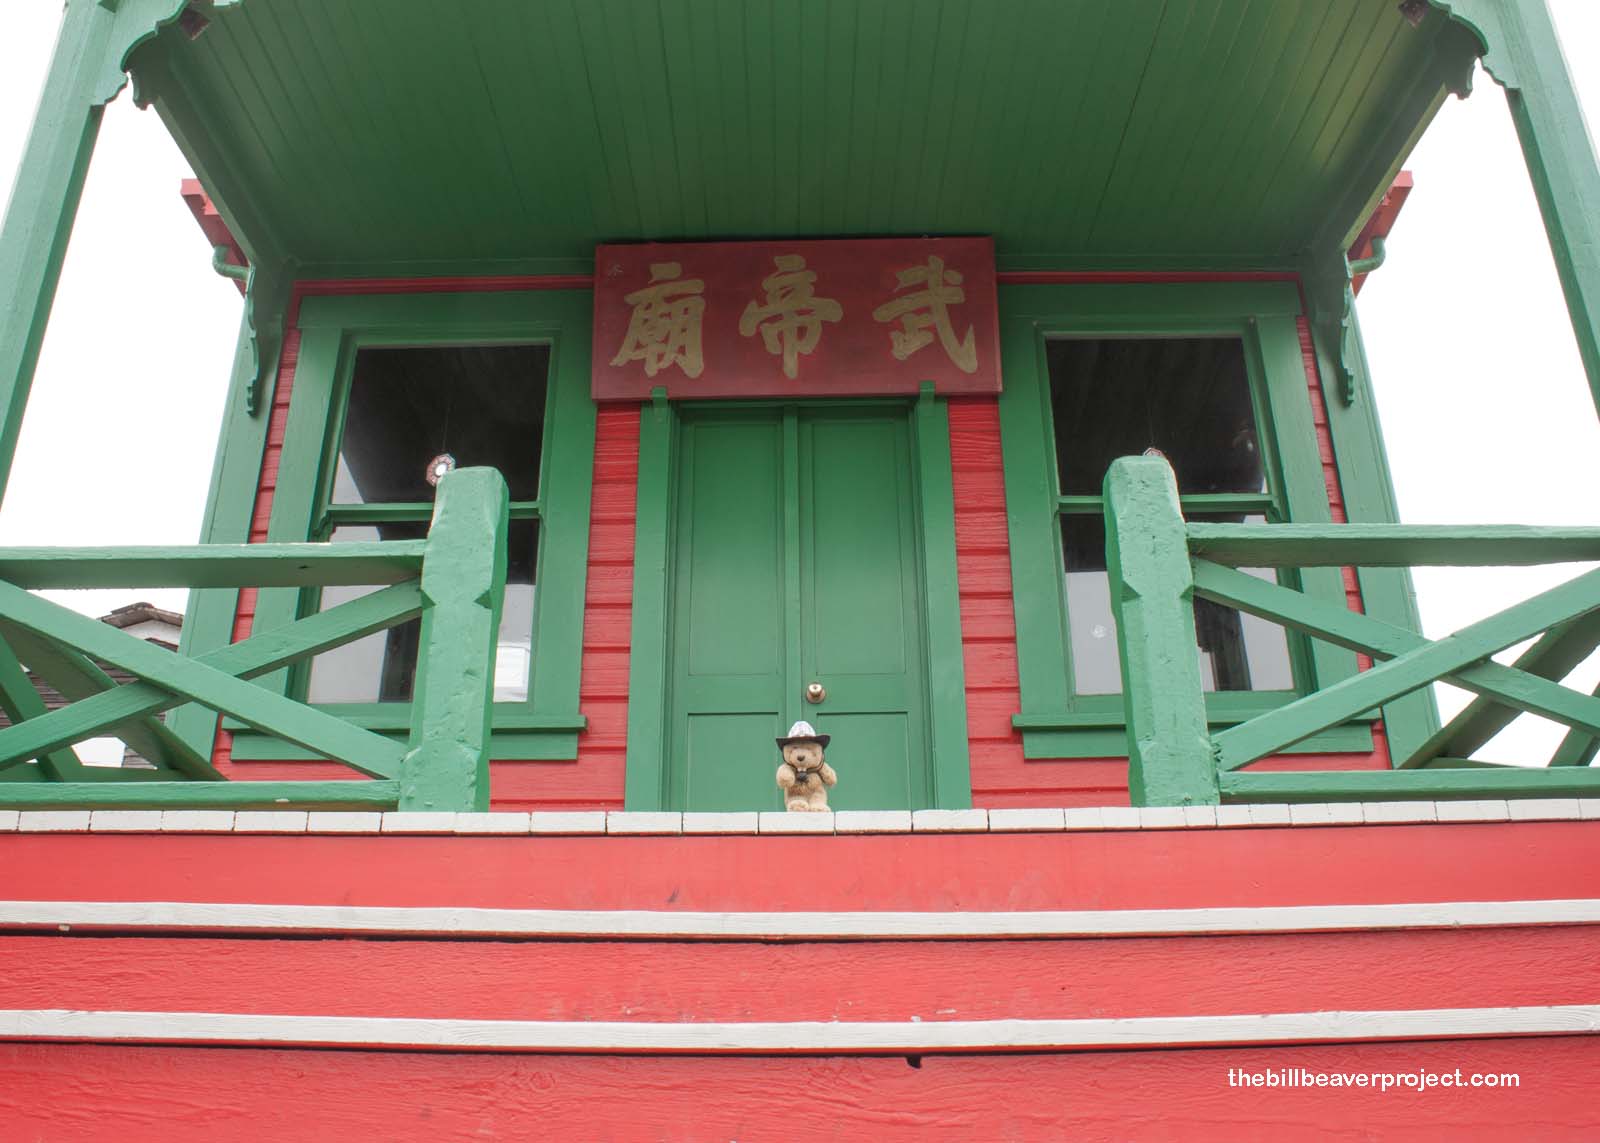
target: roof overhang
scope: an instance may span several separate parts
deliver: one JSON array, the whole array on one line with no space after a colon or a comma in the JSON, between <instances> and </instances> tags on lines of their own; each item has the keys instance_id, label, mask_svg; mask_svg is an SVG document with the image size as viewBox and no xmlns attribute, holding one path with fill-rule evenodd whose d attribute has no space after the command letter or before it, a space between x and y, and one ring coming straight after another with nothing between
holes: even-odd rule
<instances>
[{"instance_id":1,"label":"roof overhang","mask_svg":"<svg viewBox=\"0 0 1600 1143\"><path fill-rule=\"evenodd\" d=\"M992 234L1004 268L1283 268L1311 251L1348 249L1439 104L1468 72L1481 46L1467 30L1432 9L1414 27L1392 0L1333 0L1314 6L1199 0L1185 4L1132 0L990 5L977 0L745 4L684 0L634 7L537 0L489 0L449 9L427 0L387 0L386 4L244 2L203 8L210 21L197 37L172 24L131 57L141 97L158 108L244 252L324 277L400 274L586 272L597 242L898 234Z\"/></svg>"}]
</instances>

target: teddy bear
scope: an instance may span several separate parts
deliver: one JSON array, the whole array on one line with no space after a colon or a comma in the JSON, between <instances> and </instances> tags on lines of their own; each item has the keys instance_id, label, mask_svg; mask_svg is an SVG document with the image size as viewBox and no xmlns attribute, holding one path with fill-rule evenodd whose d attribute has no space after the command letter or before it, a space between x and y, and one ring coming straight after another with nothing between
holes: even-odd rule
<instances>
[{"instance_id":1,"label":"teddy bear","mask_svg":"<svg viewBox=\"0 0 1600 1143\"><path fill-rule=\"evenodd\" d=\"M828 812L827 789L837 783L837 773L824 760L824 751L831 739L829 735L817 733L808 722L800 721L793 724L787 736L776 740L783 758L782 764L778 767L776 781L784 797L786 810L790 812Z\"/></svg>"}]
</instances>

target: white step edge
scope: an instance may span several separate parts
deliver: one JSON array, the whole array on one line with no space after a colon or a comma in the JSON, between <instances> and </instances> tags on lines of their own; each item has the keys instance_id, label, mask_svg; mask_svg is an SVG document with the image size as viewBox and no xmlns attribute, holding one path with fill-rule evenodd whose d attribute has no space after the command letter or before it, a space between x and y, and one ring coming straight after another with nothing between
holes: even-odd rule
<instances>
[{"instance_id":1,"label":"white step edge","mask_svg":"<svg viewBox=\"0 0 1600 1143\"><path fill-rule=\"evenodd\" d=\"M1600 925L1600 898L1114 910L992 911L691 912L631 910L555 910L438 906L422 907L169 902L0 901L0 930L164 932L371 934L493 938L588 937L610 939L996 939L1288 933L1550 925Z\"/></svg>"},{"instance_id":2,"label":"white step edge","mask_svg":"<svg viewBox=\"0 0 1600 1143\"><path fill-rule=\"evenodd\" d=\"M643 811L561 811L456 813L211 810L0 810L0 832L292 833L409 836L424 834L547 835L658 835L699 834L1030 833L1237 828L1309 828L1427 824L1600 820L1600 799L1552 799L1255 804L1177 807L1105 807L973 810L841 811L848 816L756 812L723 814Z\"/></svg>"},{"instance_id":3,"label":"white step edge","mask_svg":"<svg viewBox=\"0 0 1600 1143\"><path fill-rule=\"evenodd\" d=\"M573 1052L921 1052L1001 1050L1072 1050L1146 1047L1585 1034L1600 1032L1600 1005L1536 1007L1303 1012L1167 1017L1045 1019L699 1023L503 1020L34 1009L0 1010L0 1039L324 1047Z\"/></svg>"}]
</instances>

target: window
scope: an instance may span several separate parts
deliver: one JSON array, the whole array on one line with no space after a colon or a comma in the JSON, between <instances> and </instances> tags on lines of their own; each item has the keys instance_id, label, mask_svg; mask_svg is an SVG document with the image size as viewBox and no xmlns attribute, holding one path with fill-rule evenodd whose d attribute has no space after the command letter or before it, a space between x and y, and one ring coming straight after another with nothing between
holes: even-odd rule
<instances>
[{"instance_id":1,"label":"window","mask_svg":"<svg viewBox=\"0 0 1600 1143\"><path fill-rule=\"evenodd\" d=\"M498 642L494 686L495 701L526 701L531 665L539 507L538 497L548 383L549 347L542 345L368 348L357 351L325 519L333 542L425 538L434 492L427 478L430 460L447 453L461 466L482 465L497 468L508 483L511 499L507 580ZM410 701L420 626L419 620L316 656L310 669L307 696L317 703ZM322 592L322 606L352 599L369 589L332 587Z\"/></svg>"},{"instance_id":2,"label":"window","mask_svg":"<svg viewBox=\"0 0 1600 1143\"><path fill-rule=\"evenodd\" d=\"M1241 338L1136 338L1053 338L1046 343L1063 551L1064 587L1072 681L1077 694L1120 694L1120 667L1106 570L1102 480L1113 459L1157 449L1174 468L1186 518L1216 522L1262 522L1284 517L1264 455ZM1290 690L1294 685L1289 643L1281 627L1202 599L1194 604L1202 681L1207 691Z\"/></svg>"},{"instance_id":3,"label":"window","mask_svg":"<svg viewBox=\"0 0 1600 1143\"><path fill-rule=\"evenodd\" d=\"M429 460L448 451L461 466L490 465L505 475L511 498L507 587L496 663L491 752L496 759L573 760L584 721L578 704L596 416L590 393L592 298L586 289L307 296L300 305L298 358L272 497L269 539L351 541L425 536L435 493L424 477ZM417 629L401 627L320 655L308 666L262 678L258 685L306 697L347 720L399 738L408 732ZM258 598L254 626L265 631L363 589L263 588ZM236 759L303 759L311 754L227 719ZM249 520L254 498L254 474L218 501L217 518ZM225 641L232 610L213 624Z\"/></svg>"},{"instance_id":4,"label":"window","mask_svg":"<svg viewBox=\"0 0 1600 1143\"><path fill-rule=\"evenodd\" d=\"M1000 398L1020 696L1013 723L1022 733L1026 758L1121 757L1127 753L1118 655L1106 572L1102 482L1112 459L1156 449L1173 465L1186 517L1196 521L1328 522L1328 499L1298 334L1299 298L1292 283L1025 286L1002 293L1002 346L1005 387ZM1287 634L1280 626L1201 601L1196 606L1196 634L1209 717L1218 727L1235 723L1354 673L1355 656L1341 648ZM1296 747L1307 751L1368 750L1372 740L1366 721L1330 730ZM1283 572L1284 581L1328 601L1345 601L1339 568Z\"/></svg>"}]
</instances>

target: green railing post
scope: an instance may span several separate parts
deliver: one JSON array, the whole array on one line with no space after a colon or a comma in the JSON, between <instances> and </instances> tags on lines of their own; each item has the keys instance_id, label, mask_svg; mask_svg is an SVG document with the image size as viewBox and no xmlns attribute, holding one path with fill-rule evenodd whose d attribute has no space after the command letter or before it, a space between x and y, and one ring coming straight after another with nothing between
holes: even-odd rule
<instances>
[{"instance_id":1,"label":"green railing post","mask_svg":"<svg viewBox=\"0 0 1600 1143\"><path fill-rule=\"evenodd\" d=\"M400 810L485 811L489 804L489 754L496 644L505 583L509 493L503 477L492 468L467 468L451 473L440 482L422 572L423 609L409 747L401 765Z\"/></svg>"},{"instance_id":2,"label":"green railing post","mask_svg":"<svg viewBox=\"0 0 1600 1143\"><path fill-rule=\"evenodd\" d=\"M1107 561L1112 610L1116 620L1130 761L1130 797L1135 806L1219 803L1218 780L1207 727L1194 624L1192 570L1174 473L1164 460L1156 457L1124 457L1113 462L1105 478Z\"/></svg>"}]
</instances>

